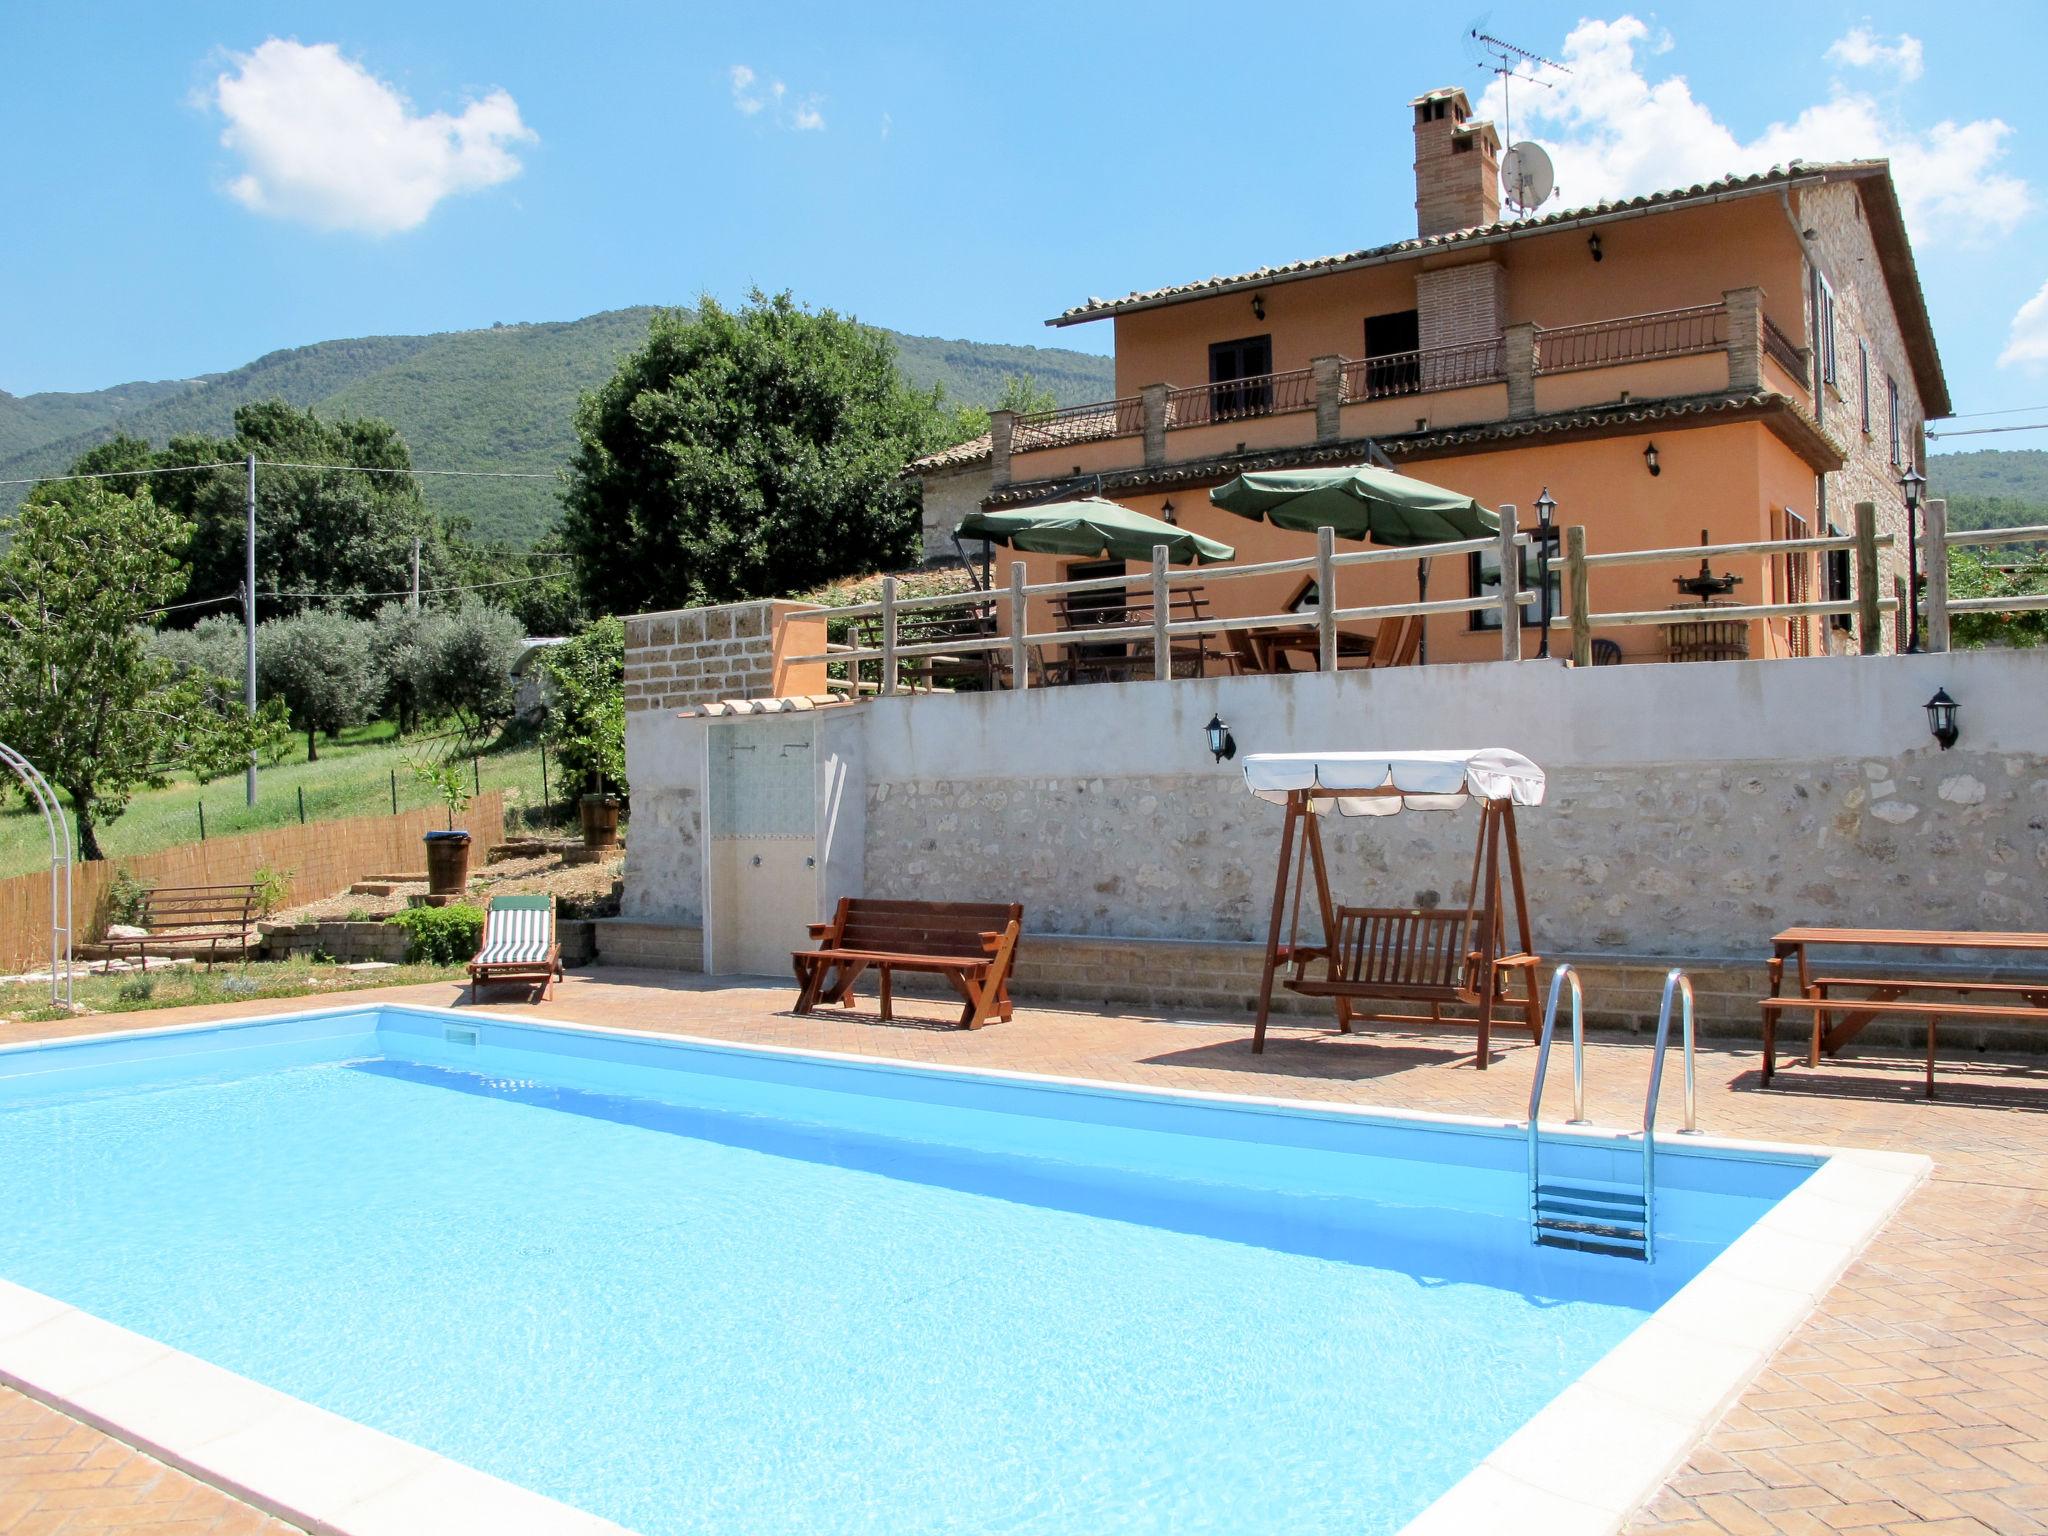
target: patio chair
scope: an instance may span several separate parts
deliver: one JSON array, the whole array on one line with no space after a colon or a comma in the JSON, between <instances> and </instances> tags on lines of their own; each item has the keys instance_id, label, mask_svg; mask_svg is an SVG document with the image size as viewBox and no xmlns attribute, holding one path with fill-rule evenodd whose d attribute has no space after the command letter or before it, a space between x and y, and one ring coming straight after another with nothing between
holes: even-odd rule
<instances>
[{"instance_id":1,"label":"patio chair","mask_svg":"<svg viewBox=\"0 0 2048 1536\"><path fill-rule=\"evenodd\" d=\"M1413 665L1417 660L1423 632L1423 620L1418 616L1397 616L1381 620L1375 633L1367 666L1372 669Z\"/></svg>"},{"instance_id":2,"label":"patio chair","mask_svg":"<svg viewBox=\"0 0 2048 1536\"><path fill-rule=\"evenodd\" d=\"M551 895L506 895L492 897L487 908L481 950L468 966L473 1003L482 985L503 982L524 982L536 988L532 1002L547 1000L563 971L556 931L554 899Z\"/></svg>"}]
</instances>

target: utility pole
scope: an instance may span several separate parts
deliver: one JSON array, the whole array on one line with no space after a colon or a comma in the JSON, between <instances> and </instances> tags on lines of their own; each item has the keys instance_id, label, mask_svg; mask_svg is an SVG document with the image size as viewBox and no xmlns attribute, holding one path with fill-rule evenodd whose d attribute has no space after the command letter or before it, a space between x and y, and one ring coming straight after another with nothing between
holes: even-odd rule
<instances>
[{"instance_id":1,"label":"utility pole","mask_svg":"<svg viewBox=\"0 0 2048 1536\"><path fill-rule=\"evenodd\" d=\"M421 539L416 535L412 542L410 610L415 615L419 613L420 599L420 575Z\"/></svg>"},{"instance_id":2,"label":"utility pole","mask_svg":"<svg viewBox=\"0 0 2048 1536\"><path fill-rule=\"evenodd\" d=\"M247 457L246 525L245 530L245 704L252 723L257 713L256 646L256 457L252 451ZM253 751L246 775L246 801L253 808L257 799L257 761Z\"/></svg>"}]
</instances>

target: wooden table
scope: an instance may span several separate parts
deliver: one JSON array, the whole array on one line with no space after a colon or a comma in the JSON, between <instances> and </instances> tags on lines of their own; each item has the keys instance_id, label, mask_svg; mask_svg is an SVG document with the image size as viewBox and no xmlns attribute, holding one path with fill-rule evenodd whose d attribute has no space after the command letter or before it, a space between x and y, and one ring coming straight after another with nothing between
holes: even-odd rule
<instances>
[{"instance_id":1,"label":"wooden table","mask_svg":"<svg viewBox=\"0 0 2048 1536\"><path fill-rule=\"evenodd\" d=\"M2048 978L1998 981L1950 974L1816 975L1813 951L1844 948L1919 953L1934 962L1957 951L2036 958L2048 966L2048 933L1794 927L1776 934L1768 970L1772 992L1764 1002L1763 1084L1768 1085L1775 1071L1776 1020L1779 1012L1800 1011L1812 1016L1807 1066L1818 1067L1822 1053L1835 1054L1881 1013L1923 1018L1927 1021L1926 1092L1932 1098L1937 1030L1941 1018L2001 1019L2048 1024ZM1929 1001L1909 994L1946 991L1993 999L1990 1003ZM1794 961L1797 993L1787 998L1782 991L1786 961ZM1837 989L1854 988L1858 996L1841 996Z\"/></svg>"},{"instance_id":2,"label":"wooden table","mask_svg":"<svg viewBox=\"0 0 2048 1536\"><path fill-rule=\"evenodd\" d=\"M1263 658L1261 670L1266 672L1313 671L1320 666L1320 638L1315 624L1305 624L1293 627L1250 631L1255 651ZM1347 659L1369 659L1373 651L1373 639L1341 630L1337 632L1339 666ZM1295 654L1309 658L1306 668L1296 668L1291 659Z\"/></svg>"}]
</instances>

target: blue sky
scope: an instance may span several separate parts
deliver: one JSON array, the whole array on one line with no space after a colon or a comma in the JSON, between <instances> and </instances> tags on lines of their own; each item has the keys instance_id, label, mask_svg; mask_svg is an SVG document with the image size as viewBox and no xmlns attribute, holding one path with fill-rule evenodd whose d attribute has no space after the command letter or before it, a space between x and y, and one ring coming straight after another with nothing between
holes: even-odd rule
<instances>
[{"instance_id":1,"label":"blue sky","mask_svg":"<svg viewBox=\"0 0 2048 1536\"><path fill-rule=\"evenodd\" d=\"M0 387L19 394L218 371L274 348L347 335L455 329L774 287L909 332L1107 350L1107 326L1049 332L1042 319L1081 298L1373 244L1411 232L1408 96L1441 83L1488 84L1463 45L1466 13L1392 4L922 5L363 4L323 9L219 3L82 6L0 0L0 48L14 65L0 103L0 194L12 215L0 252ZM2048 43L2048 9L2037 4L1778 4L1660 9L1519 5L1492 10L1491 29L1574 66L1560 92L1516 91L1516 130L1554 148L1565 205L1779 159L1893 154L1958 411L1981 412L2048 404L2048 106L2010 65ZM2048 446L2046 433L1966 439L1951 446Z\"/></svg>"}]
</instances>

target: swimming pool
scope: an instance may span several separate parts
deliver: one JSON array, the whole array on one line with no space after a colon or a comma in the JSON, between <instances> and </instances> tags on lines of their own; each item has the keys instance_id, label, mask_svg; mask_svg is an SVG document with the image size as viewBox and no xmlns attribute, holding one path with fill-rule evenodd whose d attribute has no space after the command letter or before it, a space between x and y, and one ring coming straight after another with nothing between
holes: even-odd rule
<instances>
[{"instance_id":1,"label":"swimming pool","mask_svg":"<svg viewBox=\"0 0 2048 1536\"><path fill-rule=\"evenodd\" d=\"M475 1013L383 1006L0 1051L1 1277L0 1376L122 1429L122 1383L153 1369L132 1347L91 1382L38 1380L76 1314L35 1310L43 1297L358 1424L649 1536L702 1532L1390 1531L1500 1493L1515 1444L1554 1474L1543 1436L1627 1356L1660 1401L1631 1412L1625 1381L1599 1389L1653 1460L1697 1432L1699 1404L1729 1395L1799 1314L1915 1177L1911 1159L1854 1163L1790 1149L1660 1145L1655 1264L1533 1247L1519 1128L974 1073L536 1024ZM207 1472L210 1448L234 1464L224 1481L289 1514L307 1512L263 1487L246 1407L182 1427L171 1458ZM1626 1182L1640 1169L1639 1143L1561 1134L1545 1146L1560 1172ZM364 1511L406 1484L407 1473L354 1496ZM1717 1273L1741 1250L1757 1273ZM1621 1496L1585 1488L1587 1509Z\"/></svg>"}]
</instances>

